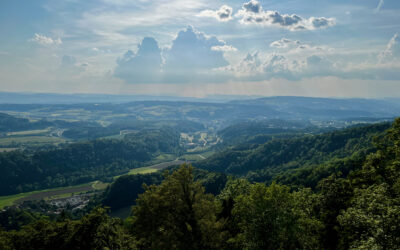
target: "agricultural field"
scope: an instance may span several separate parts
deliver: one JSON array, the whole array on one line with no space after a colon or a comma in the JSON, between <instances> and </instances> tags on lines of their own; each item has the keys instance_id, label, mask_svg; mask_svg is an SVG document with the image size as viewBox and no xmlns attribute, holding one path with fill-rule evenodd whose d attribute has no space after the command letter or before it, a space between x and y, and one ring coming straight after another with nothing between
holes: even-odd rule
<instances>
[{"instance_id":1,"label":"agricultural field","mask_svg":"<svg viewBox=\"0 0 400 250\"><path fill-rule=\"evenodd\" d=\"M48 199L53 197L62 196L70 196L75 193L79 193L97 190L92 187L92 183L86 183L88 184L83 184L75 186L63 187L58 188L35 191L0 197L0 210L7 206L11 206L30 200L35 200Z\"/></svg>"},{"instance_id":2,"label":"agricultural field","mask_svg":"<svg viewBox=\"0 0 400 250\"><path fill-rule=\"evenodd\" d=\"M10 132L6 133L6 136L26 136L31 135L29 136L37 135L41 135L49 133L51 130L51 128L45 128L47 129L32 130L20 131L14 132Z\"/></svg>"},{"instance_id":3,"label":"agricultural field","mask_svg":"<svg viewBox=\"0 0 400 250\"><path fill-rule=\"evenodd\" d=\"M62 138L57 137L45 136L35 136L30 135L26 136L16 136L10 137L0 138L0 147L19 147L34 146L49 145L47 144L55 145L66 142L66 140Z\"/></svg>"},{"instance_id":4,"label":"agricultural field","mask_svg":"<svg viewBox=\"0 0 400 250\"><path fill-rule=\"evenodd\" d=\"M11 148L0 148L0 152L10 152L18 149L19 148L15 148L9 147Z\"/></svg>"},{"instance_id":5,"label":"agricultural field","mask_svg":"<svg viewBox=\"0 0 400 250\"><path fill-rule=\"evenodd\" d=\"M128 175L143 174L153 173L171 166L184 164L186 162L181 160L176 159L176 160L165 162L160 163L149 166L138 168L133 169L128 172Z\"/></svg>"},{"instance_id":6,"label":"agricultural field","mask_svg":"<svg viewBox=\"0 0 400 250\"><path fill-rule=\"evenodd\" d=\"M21 203L25 201L36 200L48 200L64 198L72 196L78 194L86 193L92 191L98 191L106 189L109 183L104 183L100 181L95 181L89 183L73 186L42 190L23 193L8 196L4 196L0 197L0 209L3 209L4 207L16 205ZM144 167L132 169L126 174L130 175L141 174L146 174L155 172L166 168L175 165L179 165L185 163L185 161L179 160L173 160ZM114 179L118 178L120 176L115 176Z\"/></svg>"}]
</instances>

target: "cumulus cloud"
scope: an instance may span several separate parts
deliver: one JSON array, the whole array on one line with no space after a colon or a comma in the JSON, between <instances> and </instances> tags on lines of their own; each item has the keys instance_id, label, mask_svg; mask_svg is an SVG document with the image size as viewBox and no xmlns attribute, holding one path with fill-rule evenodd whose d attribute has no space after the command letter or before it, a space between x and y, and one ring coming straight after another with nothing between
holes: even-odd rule
<instances>
[{"instance_id":1,"label":"cumulus cloud","mask_svg":"<svg viewBox=\"0 0 400 250\"><path fill-rule=\"evenodd\" d=\"M292 80L298 80L298 72L300 69L300 64L295 60L290 60L283 55L279 54L271 54L262 58L260 56L258 52L256 52L247 54L245 58L235 65L230 65L226 67L219 69L229 75L233 75L236 79L252 81L268 80L274 78L282 78Z\"/></svg>"},{"instance_id":2,"label":"cumulus cloud","mask_svg":"<svg viewBox=\"0 0 400 250\"><path fill-rule=\"evenodd\" d=\"M129 83L177 83L186 82L213 81L217 78L212 73L212 69L227 66L228 62L224 58L223 53L227 51L234 51L235 48L218 39L214 36L208 36L201 32L196 31L193 27L189 26L184 30L180 31L174 39L170 48L164 49L163 54L154 38L145 38L139 46L138 52L136 54L131 51L126 52L123 57L117 60L117 66L114 71L114 76L122 79Z\"/></svg>"},{"instance_id":3,"label":"cumulus cloud","mask_svg":"<svg viewBox=\"0 0 400 250\"><path fill-rule=\"evenodd\" d=\"M212 17L218 20L219 21L225 22L231 20L232 20L232 12L233 12L232 8L226 5L224 5L220 7L220 9L213 11L215 10L205 10L201 12L197 15L199 16L204 17Z\"/></svg>"},{"instance_id":4,"label":"cumulus cloud","mask_svg":"<svg viewBox=\"0 0 400 250\"><path fill-rule=\"evenodd\" d=\"M211 49L216 46L222 46L226 45L225 42L221 41L214 36L207 36L203 33L195 31L190 25L187 29L179 32L176 38L173 42L170 50L167 51L165 58L165 65L164 69L169 73L175 73L180 74L186 72L195 72L207 70L228 65L228 62L224 59L222 51Z\"/></svg>"},{"instance_id":5,"label":"cumulus cloud","mask_svg":"<svg viewBox=\"0 0 400 250\"><path fill-rule=\"evenodd\" d=\"M43 35L35 33L33 37L34 38L29 39L29 41L34 42L40 45L45 46L57 46L62 44L62 42L61 38L57 38L57 39L45 36L46 35Z\"/></svg>"},{"instance_id":6,"label":"cumulus cloud","mask_svg":"<svg viewBox=\"0 0 400 250\"><path fill-rule=\"evenodd\" d=\"M242 5L242 10L239 10L236 16L241 18L240 22L243 24L254 24L266 26L275 26L288 29L292 31L299 30L312 30L326 28L334 25L335 21L333 18L317 17L304 18L295 14L290 15L288 14L282 14L276 11L272 11L268 10L264 11L260 3L256 0L252 0Z\"/></svg>"},{"instance_id":7,"label":"cumulus cloud","mask_svg":"<svg viewBox=\"0 0 400 250\"><path fill-rule=\"evenodd\" d=\"M128 83L145 83L158 81L160 80L161 68L162 62L161 51L156 40L150 37L145 37L142 41L140 45L138 45L138 49L136 54L130 50L125 53L122 58L117 59L117 66L115 70L114 75L119 78L124 79Z\"/></svg>"},{"instance_id":8,"label":"cumulus cloud","mask_svg":"<svg viewBox=\"0 0 400 250\"><path fill-rule=\"evenodd\" d=\"M383 51L378 55L378 59L380 63L384 63L389 62L393 60L398 59L400 56L400 39L398 35L399 34L395 34L390 40L387 45L384 51Z\"/></svg>"}]
</instances>

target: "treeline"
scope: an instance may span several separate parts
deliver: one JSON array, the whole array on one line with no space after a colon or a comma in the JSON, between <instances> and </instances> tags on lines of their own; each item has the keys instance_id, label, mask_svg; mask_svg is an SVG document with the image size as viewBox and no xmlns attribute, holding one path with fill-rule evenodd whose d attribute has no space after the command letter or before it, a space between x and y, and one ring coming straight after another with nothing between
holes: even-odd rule
<instances>
[{"instance_id":1,"label":"treeline","mask_svg":"<svg viewBox=\"0 0 400 250\"><path fill-rule=\"evenodd\" d=\"M149 130L140 132L140 134L134 135L122 140L110 139L100 139L84 142L70 144L54 149L42 150L31 153L20 151L4 152L0 154L0 195L5 195L47 188L65 186L78 184L96 180L111 181L113 176L125 173L130 169L142 166L144 162L152 160L153 155L161 152L168 153L175 153L179 152L179 134L173 130L165 128L158 130Z\"/></svg>"}]
</instances>

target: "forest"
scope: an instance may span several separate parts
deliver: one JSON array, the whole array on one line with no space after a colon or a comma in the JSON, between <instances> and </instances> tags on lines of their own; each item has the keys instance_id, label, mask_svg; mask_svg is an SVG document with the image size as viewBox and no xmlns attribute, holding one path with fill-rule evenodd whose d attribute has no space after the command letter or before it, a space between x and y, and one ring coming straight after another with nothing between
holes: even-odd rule
<instances>
[{"instance_id":1,"label":"forest","mask_svg":"<svg viewBox=\"0 0 400 250\"><path fill-rule=\"evenodd\" d=\"M128 136L124 140L116 139L98 139L67 144L54 148L38 150L32 152L28 151L19 150L8 152L0 152L0 195L6 195L54 187L74 185L96 180L102 180L106 181L111 180L113 176L120 175L128 172L130 169L139 167L152 159L153 154L166 153L174 153L179 152L180 148L179 143L179 133L172 129L168 128L157 130L144 130Z\"/></svg>"},{"instance_id":2,"label":"forest","mask_svg":"<svg viewBox=\"0 0 400 250\"><path fill-rule=\"evenodd\" d=\"M0 230L0 249L205 249L398 249L400 245L400 161L400 119L396 119L392 125L380 124L362 128L357 127L312 138L300 138L301 143L306 147L309 141L326 145L317 154L324 158L332 158L325 166L326 175L315 176L317 185L300 185L295 177L307 171L307 167L293 172L292 177L279 177L270 182L256 182L247 176L218 174L198 169L186 164L159 173L135 176L123 176L117 179L97 201L92 204L93 209L78 220L71 219L67 212L52 220L28 211L15 211L9 218L0 217L2 225L13 223L14 230ZM102 206L116 207L126 205L117 197L127 197L133 205L131 215L124 220L110 217ZM345 175L332 165L346 165L349 160L352 166ZM298 160L304 150L300 148L292 158ZM363 147L365 155L353 156ZM142 192L128 193L139 188L144 183ZM311 159L310 166L320 163ZM282 164L278 154L275 162Z\"/></svg>"}]
</instances>

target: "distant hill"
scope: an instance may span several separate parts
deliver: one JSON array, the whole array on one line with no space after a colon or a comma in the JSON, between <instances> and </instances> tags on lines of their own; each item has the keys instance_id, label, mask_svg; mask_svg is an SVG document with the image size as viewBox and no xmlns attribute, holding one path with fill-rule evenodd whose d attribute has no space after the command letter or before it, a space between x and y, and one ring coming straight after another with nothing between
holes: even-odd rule
<instances>
[{"instance_id":1,"label":"distant hill","mask_svg":"<svg viewBox=\"0 0 400 250\"><path fill-rule=\"evenodd\" d=\"M349 120L365 122L389 120L400 115L400 100L396 99L344 99L297 97L273 97L254 99L219 102L207 99L160 97L92 95L74 95L38 94L32 95L0 93L0 112L27 112L34 114L36 118L45 118L50 114L57 113L60 119L75 119L77 118L66 110L86 112L81 114L84 119L112 119L111 123L119 118L127 119L160 120L188 120L219 127L226 127L234 123L246 121L271 119L313 121L345 121ZM106 112L112 112L112 117Z\"/></svg>"}]
</instances>

